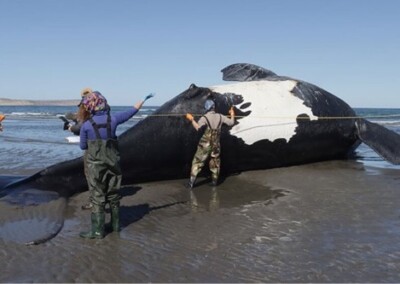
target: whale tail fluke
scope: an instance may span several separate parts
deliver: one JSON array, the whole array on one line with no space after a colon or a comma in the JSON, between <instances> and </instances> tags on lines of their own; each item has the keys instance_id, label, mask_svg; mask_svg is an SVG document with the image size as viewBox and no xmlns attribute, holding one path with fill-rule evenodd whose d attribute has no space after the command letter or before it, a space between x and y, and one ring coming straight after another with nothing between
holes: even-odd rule
<instances>
[{"instance_id":1,"label":"whale tail fluke","mask_svg":"<svg viewBox=\"0 0 400 284\"><path fill-rule=\"evenodd\" d=\"M378 124L370 122L364 119L359 119L355 121L358 133L360 140L369 146L383 158L391 163L396 164L396 165L400 164L400 135L395 132L388 129Z\"/></svg>"}]
</instances>

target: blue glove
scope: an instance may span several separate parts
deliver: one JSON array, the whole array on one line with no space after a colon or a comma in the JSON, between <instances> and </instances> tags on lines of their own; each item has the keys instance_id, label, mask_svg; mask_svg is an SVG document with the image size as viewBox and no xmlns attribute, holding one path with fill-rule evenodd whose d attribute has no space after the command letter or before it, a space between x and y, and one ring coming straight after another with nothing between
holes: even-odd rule
<instances>
[{"instance_id":1,"label":"blue glove","mask_svg":"<svg viewBox=\"0 0 400 284\"><path fill-rule=\"evenodd\" d=\"M155 96L155 94L154 93L150 93L150 94L146 96L143 100L144 101L145 101Z\"/></svg>"}]
</instances>

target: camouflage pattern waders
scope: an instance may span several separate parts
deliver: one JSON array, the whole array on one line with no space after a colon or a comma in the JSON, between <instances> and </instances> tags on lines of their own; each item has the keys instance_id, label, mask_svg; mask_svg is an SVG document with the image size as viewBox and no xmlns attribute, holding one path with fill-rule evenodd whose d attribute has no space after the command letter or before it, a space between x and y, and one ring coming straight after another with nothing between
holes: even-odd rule
<instances>
[{"instance_id":1,"label":"camouflage pattern waders","mask_svg":"<svg viewBox=\"0 0 400 284\"><path fill-rule=\"evenodd\" d=\"M221 121L216 129L211 129L210 124L207 119L208 126L205 131L199 142L197 149L192 162L191 177L196 177L200 172L207 158L210 156L209 166L212 176L212 180L216 182L218 179L220 171L220 129Z\"/></svg>"}]
</instances>

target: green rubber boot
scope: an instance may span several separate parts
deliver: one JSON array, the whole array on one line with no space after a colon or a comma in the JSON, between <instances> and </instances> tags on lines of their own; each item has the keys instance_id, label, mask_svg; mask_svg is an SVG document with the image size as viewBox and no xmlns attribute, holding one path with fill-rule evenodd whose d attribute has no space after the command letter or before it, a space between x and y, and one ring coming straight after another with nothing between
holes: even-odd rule
<instances>
[{"instance_id":1,"label":"green rubber boot","mask_svg":"<svg viewBox=\"0 0 400 284\"><path fill-rule=\"evenodd\" d=\"M93 239L100 239L104 238L105 233L104 233L105 213L103 212L101 213L91 213L91 230L87 232L82 232L80 233L80 237L84 238Z\"/></svg>"},{"instance_id":2,"label":"green rubber boot","mask_svg":"<svg viewBox=\"0 0 400 284\"><path fill-rule=\"evenodd\" d=\"M111 220L112 230L115 232L119 232L120 230L120 223L119 206L111 206Z\"/></svg>"},{"instance_id":3,"label":"green rubber boot","mask_svg":"<svg viewBox=\"0 0 400 284\"><path fill-rule=\"evenodd\" d=\"M189 189L193 189L194 186L196 181L196 176L191 176L189 180L185 185L185 187Z\"/></svg>"}]
</instances>

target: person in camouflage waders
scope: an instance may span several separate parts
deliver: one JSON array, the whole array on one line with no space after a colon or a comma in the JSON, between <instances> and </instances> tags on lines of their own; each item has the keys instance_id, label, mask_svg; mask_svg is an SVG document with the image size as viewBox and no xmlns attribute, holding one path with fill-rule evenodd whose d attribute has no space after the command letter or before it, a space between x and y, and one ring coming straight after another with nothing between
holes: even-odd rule
<instances>
[{"instance_id":1,"label":"person in camouflage waders","mask_svg":"<svg viewBox=\"0 0 400 284\"><path fill-rule=\"evenodd\" d=\"M207 99L204 106L207 114L203 115L197 123L189 112L186 116L186 118L191 121L193 126L198 131L202 126L207 126L203 135L200 140L192 162L191 172L189 182L185 185L189 188L192 189L195 183L197 175L199 174L207 158L210 157L209 166L211 173L212 181L211 185L215 187L218 183L218 179L220 170L220 134L222 125L225 124L229 126L233 125L235 116L233 108L230 109L230 118L221 114L215 112L215 104L211 99Z\"/></svg>"},{"instance_id":2,"label":"person in camouflage waders","mask_svg":"<svg viewBox=\"0 0 400 284\"><path fill-rule=\"evenodd\" d=\"M87 178L92 206L91 219L91 229L87 232L81 232L80 236L84 238L94 239L95 238L99 239L104 238L105 232L104 226L105 220L105 205L109 203L111 211L111 220L112 230L116 232L120 231L119 213L120 197L119 190L121 183L121 178L120 157L116 132L117 126L125 122L135 115L142 106L145 101L153 96L153 94L148 95L145 99L135 104L134 107L126 111L113 114L110 113L106 100L100 93L95 91L85 97L82 102L86 109L91 115L89 119L83 123L80 133L80 146L82 150L86 150Z\"/></svg>"}]
</instances>

